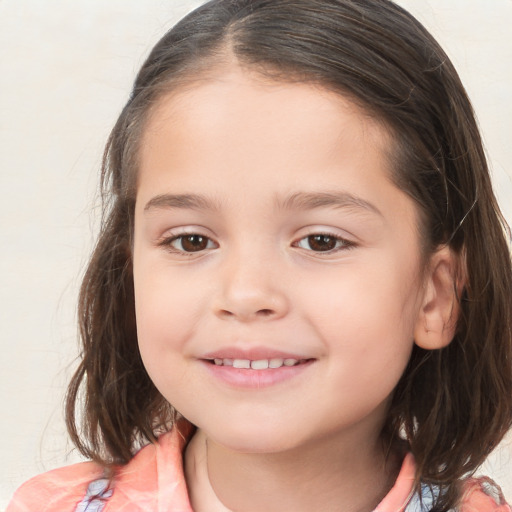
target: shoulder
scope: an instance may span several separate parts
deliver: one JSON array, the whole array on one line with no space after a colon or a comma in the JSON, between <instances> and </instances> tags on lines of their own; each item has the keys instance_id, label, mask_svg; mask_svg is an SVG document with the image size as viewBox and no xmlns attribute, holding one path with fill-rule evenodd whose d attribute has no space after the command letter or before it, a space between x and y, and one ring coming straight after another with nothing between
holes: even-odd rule
<instances>
[{"instance_id":1,"label":"shoulder","mask_svg":"<svg viewBox=\"0 0 512 512\"><path fill-rule=\"evenodd\" d=\"M38 475L24 483L15 493L5 512L74 512L85 510L93 512L97 510L103 510L104 506L98 507L97 501L103 502L107 501L114 503L113 510L121 502L125 505L136 495L148 495L148 499L153 499L156 483L158 479L157 475L155 458L156 450L154 445L148 445L139 451L127 465L115 469L112 480L107 480L103 467L92 462L86 462L60 468ZM115 497L113 497L113 488L115 488ZM139 510L136 506L133 510Z\"/></svg>"},{"instance_id":2,"label":"shoulder","mask_svg":"<svg viewBox=\"0 0 512 512\"><path fill-rule=\"evenodd\" d=\"M500 488L494 481L487 477L481 477L468 479L463 485L461 498L457 507L448 512L512 512L511 508L507 503ZM406 510L408 512L417 512L429 510L437 497L439 492L438 488L427 485L422 485L421 490L421 497L417 494L414 496Z\"/></svg>"},{"instance_id":3,"label":"shoulder","mask_svg":"<svg viewBox=\"0 0 512 512\"><path fill-rule=\"evenodd\" d=\"M16 492L7 508L6 512L76 512L84 510L91 512L122 510L137 512L156 510L159 502L172 503L175 510L191 512L183 471L182 452L192 429L180 431L174 428L171 432L161 435L156 444L149 444L140 449L127 464L116 469L111 481L105 479L103 468L95 463L87 462L65 467L36 476L21 486Z\"/></svg>"},{"instance_id":4,"label":"shoulder","mask_svg":"<svg viewBox=\"0 0 512 512\"><path fill-rule=\"evenodd\" d=\"M512 508L507 503L499 486L488 477L472 478L467 481L464 487L460 508L460 512L512 512Z\"/></svg>"},{"instance_id":5,"label":"shoulder","mask_svg":"<svg viewBox=\"0 0 512 512\"><path fill-rule=\"evenodd\" d=\"M418 491L414 491L415 467L413 456L409 453L404 460L403 465L395 486L375 512L425 512L431 509L439 494L439 487L423 483ZM487 477L468 478L462 485L460 501L454 510L452 509L448 512L512 512L512 508L507 503L500 487L491 479ZM401 499L390 502L391 495L398 495ZM408 495L404 506L402 497Z\"/></svg>"},{"instance_id":6,"label":"shoulder","mask_svg":"<svg viewBox=\"0 0 512 512\"><path fill-rule=\"evenodd\" d=\"M57 511L61 512L74 511L77 505L85 495L90 482L99 479L103 473L102 467L91 462L84 462L50 471L37 476L24 483L15 493L5 512L49 512Z\"/></svg>"}]
</instances>

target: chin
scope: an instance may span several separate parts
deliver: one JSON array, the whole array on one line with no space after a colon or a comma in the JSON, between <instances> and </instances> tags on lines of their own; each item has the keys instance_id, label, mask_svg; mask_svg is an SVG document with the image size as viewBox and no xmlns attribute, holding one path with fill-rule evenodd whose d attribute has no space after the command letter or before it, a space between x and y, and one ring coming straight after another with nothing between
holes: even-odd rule
<instances>
[{"instance_id":1,"label":"chin","mask_svg":"<svg viewBox=\"0 0 512 512\"><path fill-rule=\"evenodd\" d=\"M292 437L291 432L281 429L276 426L262 425L260 421L251 425L242 425L238 427L233 425L221 430L204 428L203 430L208 438L227 449L242 453L264 453L268 454L286 451L295 448L301 443L297 438L296 427Z\"/></svg>"}]
</instances>

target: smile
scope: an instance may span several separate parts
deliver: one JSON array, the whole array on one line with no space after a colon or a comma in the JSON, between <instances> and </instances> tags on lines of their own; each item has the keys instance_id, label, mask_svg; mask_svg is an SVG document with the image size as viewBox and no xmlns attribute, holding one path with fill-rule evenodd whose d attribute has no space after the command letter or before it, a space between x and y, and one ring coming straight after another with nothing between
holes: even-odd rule
<instances>
[{"instance_id":1,"label":"smile","mask_svg":"<svg viewBox=\"0 0 512 512\"><path fill-rule=\"evenodd\" d=\"M311 367L316 360L315 358L290 357L291 353L287 358L281 353L277 353L265 358L263 354L252 354L252 358L247 354L234 354L235 350L220 351L229 353L223 353L212 354L200 360L209 374L215 379L233 388L259 390L297 378Z\"/></svg>"},{"instance_id":2,"label":"smile","mask_svg":"<svg viewBox=\"0 0 512 512\"><path fill-rule=\"evenodd\" d=\"M217 366L231 366L238 369L249 369L258 370L277 369L284 366L289 367L295 366L307 360L302 360L290 358L283 359L283 358L262 359L254 360L246 359L214 358L213 363Z\"/></svg>"}]
</instances>

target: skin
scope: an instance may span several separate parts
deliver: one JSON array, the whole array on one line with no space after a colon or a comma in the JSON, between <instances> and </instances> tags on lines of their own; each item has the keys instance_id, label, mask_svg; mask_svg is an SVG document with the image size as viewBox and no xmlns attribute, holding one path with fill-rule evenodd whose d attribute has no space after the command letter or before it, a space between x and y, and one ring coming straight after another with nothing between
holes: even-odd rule
<instances>
[{"instance_id":1,"label":"skin","mask_svg":"<svg viewBox=\"0 0 512 512\"><path fill-rule=\"evenodd\" d=\"M391 182L387 154L392 143L386 129L341 95L307 84L269 83L257 75L232 65L215 76L166 95L155 109L144 132L137 189L133 258L138 338L143 361L158 390L199 430L186 453L187 478L194 510L279 511L333 510L356 511L372 510L390 489L399 467L393 452L387 464L380 434L392 393L408 362L415 338L428 331L429 349L448 342L435 336L437 304L452 305L448 292L450 265L446 252L431 260L426 273L422 256L416 205ZM203 360L206 353L225 348L280 350L303 356L311 362L297 375L273 385L250 389L231 385L214 377ZM175 196L197 194L208 201L177 201ZM197 252L183 235L202 235ZM321 247L311 244L316 233Z\"/></svg>"}]
</instances>

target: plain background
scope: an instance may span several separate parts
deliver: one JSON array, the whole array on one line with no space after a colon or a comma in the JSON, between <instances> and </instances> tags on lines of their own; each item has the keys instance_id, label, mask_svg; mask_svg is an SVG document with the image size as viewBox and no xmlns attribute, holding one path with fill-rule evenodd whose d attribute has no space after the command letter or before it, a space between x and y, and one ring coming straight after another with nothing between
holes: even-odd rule
<instances>
[{"instance_id":1,"label":"plain background","mask_svg":"<svg viewBox=\"0 0 512 512\"><path fill-rule=\"evenodd\" d=\"M62 417L62 400L66 383L75 365L77 352L75 306L78 286L94 237L99 212L96 188L103 144L128 94L135 74L145 56L164 31L201 1L197 0L1 0L0 5L0 321L2 352L0 363L0 400L3 408L0 429L0 511L16 487L32 475L79 459L67 440ZM512 219L512 145L510 141L512 112L511 88L512 80L512 0L401 0L397 2L410 10L433 32L453 60L472 98L482 129L500 202L509 223ZM512 501L512 441L507 441L488 462L483 470L500 482L506 494Z\"/></svg>"}]
</instances>

